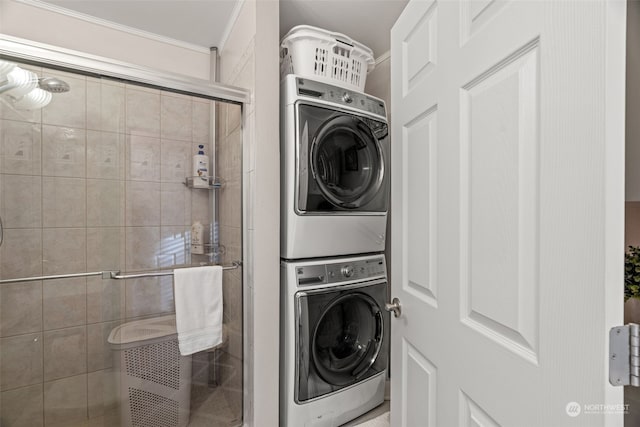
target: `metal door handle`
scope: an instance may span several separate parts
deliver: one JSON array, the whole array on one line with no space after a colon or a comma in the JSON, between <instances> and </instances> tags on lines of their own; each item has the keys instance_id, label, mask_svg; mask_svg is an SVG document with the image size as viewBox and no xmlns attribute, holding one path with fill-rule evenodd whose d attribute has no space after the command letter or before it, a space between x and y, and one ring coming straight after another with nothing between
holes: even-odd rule
<instances>
[{"instance_id":1,"label":"metal door handle","mask_svg":"<svg viewBox=\"0 0 640 427\"><path fill-rule=\"evenodd\" d=\"M400 302L398 298L393 298L392 302L390 303L386 303L385 306L386 311L391 312L393 312L395 318L396 317L397 318L401 316L401 306Z\"/></svg>"}]
</instances>

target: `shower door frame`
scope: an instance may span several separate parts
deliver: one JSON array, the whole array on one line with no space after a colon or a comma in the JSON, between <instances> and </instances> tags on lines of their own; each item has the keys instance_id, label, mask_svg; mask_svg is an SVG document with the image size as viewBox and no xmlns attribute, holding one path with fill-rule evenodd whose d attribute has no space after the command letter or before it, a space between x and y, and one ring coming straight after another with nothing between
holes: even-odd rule
<instances>
[{"instance_id":1,"label":"shower door frame","mask_svg":"<svg viewBox=\"0 0 640 427\"><path fill-rule=\"evenodd\" d=\"M249 90L174 73L163 71L63 48L6 35L0 33L0 55L27 62L34 62L55 68L59 68L128 81L158 88L190 94L201 95L221 101L244 105L251 103L251 94Z\"/></svg>"},{"instance_id":2,"label":"shower door frame","mask_svg":"<svg viewBox=\"0 0 640 427\"><path fill-rule=\"evenodd\" d=\"M82 52L15 37L0 33L0 58L4 57L24 62L30 62L49 67L101 77L112 78L165 90L191 95L199 95L212 100L241 105L242 146L247 146L249 137L244 128L247 111L246 105L251 103L251 90L155 69ZM247 307L251 303L245 288L247 282L247 266L243 263L247 259L247 217L246 213L247 201L246 187L242 184L242 249L243 325L242 329L243 351L243 425L246 425L246 420L251 418L252 406L247 388L252 382L251 377L252 356L247 352L249 336L248 326L249 322ZM242 165L244 172L247 160L243 153Z\"/></svg>"}]
</instances>

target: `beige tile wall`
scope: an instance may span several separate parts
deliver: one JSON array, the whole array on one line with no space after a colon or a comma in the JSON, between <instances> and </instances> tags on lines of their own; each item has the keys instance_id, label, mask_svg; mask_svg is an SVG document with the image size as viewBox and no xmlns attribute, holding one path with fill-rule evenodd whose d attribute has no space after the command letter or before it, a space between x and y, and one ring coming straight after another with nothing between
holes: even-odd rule
<instances>
[{"instance_id":1,"label":"beige tile wall","mask_svg":"<svg viewBox=\"0 0 640 427\"><path fill-rule=\"evenodd\" d=\"M211 101L117 82L27 66L42 76L58 76L70 84L71 92L53 95L53 102L42 110L18 113L0 102L0 214L5 224L4 243L0 248L0 278L110 270L129 270L165 267L192 262L188 249L189 227L195 221L210 223L209 191L187 189L182 183L191 170L191 158L198 143L210 148ZM93 277L0 285L0 426L114 426L107 410L113 408L111 356L107 338L112 328L132 318L162 314L174 311L172 281L166 278L114 281ZM231 182L229 194L240 184ZM240 250L230 243L230 252Z\"/></svg>"}]
</instances>

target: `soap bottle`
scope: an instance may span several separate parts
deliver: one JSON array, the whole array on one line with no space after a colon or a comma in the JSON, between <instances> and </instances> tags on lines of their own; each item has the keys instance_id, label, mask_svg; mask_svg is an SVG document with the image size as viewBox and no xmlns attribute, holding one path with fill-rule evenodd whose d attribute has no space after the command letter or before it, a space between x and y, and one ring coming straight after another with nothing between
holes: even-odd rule
<instances>
[{"instance_id":1,"label":"soap bottle","mask_svg":"<svg viewBox=\"0 0 640 427\"><path fill-rule=\"evenodd\" d=\"M209 173L208 175L209 158L204 153L204 145L199 145L198 147L199 149L197 154L193 156L193 187L202 188L207 188L209 185Z\"/></svg>"},{"instance_id":2,"label":"soap bottle","mask_svg":"<svg viewBox=\"0 0 640 427\"><path fill-rule=\"evenodd\" d=\"M191 254L204 254L203 229L203 225L198 221L193 223L191 230Z\"/></svg>"}]
</instances>

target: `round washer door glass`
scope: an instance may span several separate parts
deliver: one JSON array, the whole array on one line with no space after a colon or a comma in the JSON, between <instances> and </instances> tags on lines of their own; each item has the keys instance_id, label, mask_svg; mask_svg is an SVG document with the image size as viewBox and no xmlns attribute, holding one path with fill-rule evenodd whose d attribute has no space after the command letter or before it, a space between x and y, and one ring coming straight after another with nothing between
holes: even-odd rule
<instances>
[{"instance_id":1,"label":"round washer door glass","mask_svg":"<svg viewBox=\"0 0 640 427\"><path fill-rule=\"evenodd\" d=\"M383 320L380 308L370 296L360 293L349 293L335 299L323 312L317 323L313 334L312 349L312 355L315 368L325 382L338 386L343 386L353 383L363 376L376 360L382 344Z\"/></svg>"},{"instance_id":2,"label":"round washer door glass","mask_svg":"<svg viewBox=\"0 0 640 427\"><path fill-rule=\"evenodd\" d=\"M362 120L356 117L340 115L328 121L321 126L313 139L310 159L312 174L321 191L328 201L339 207L349 209L355 209L365 204L375 197L382 185L384 174L384 161L380 144L369 126Z\"/></svg>"}]
</instances>

